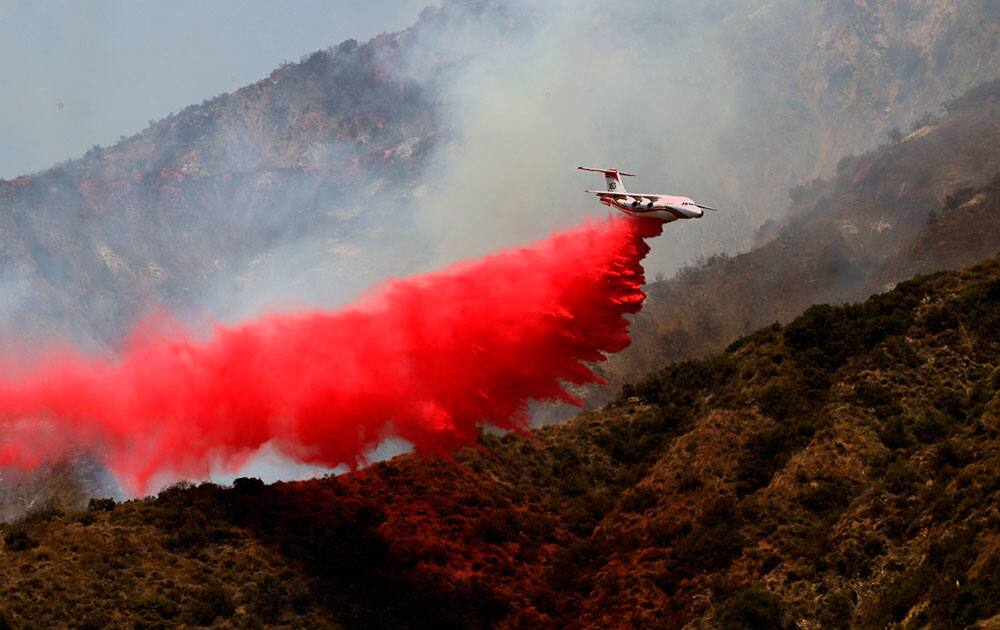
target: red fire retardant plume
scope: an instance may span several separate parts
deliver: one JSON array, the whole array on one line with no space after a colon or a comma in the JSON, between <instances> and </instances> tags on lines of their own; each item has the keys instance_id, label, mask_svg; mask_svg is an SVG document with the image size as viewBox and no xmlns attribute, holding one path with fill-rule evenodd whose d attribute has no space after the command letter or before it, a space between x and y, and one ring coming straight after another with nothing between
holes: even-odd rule
<instances>
[{"instance_id":1,"label":"red fire retardant plume","mask_svg":"<svg viewBox=\"0 0 1000 630\"><path fill-rule=\"evenodd\" d=\"M587 365L630 344L626 314L639 311L644 297L641 261L649 249L643 239L660 233L660 223L614 218L556 234L533 245L450 266L442 271L387 283L343 310L270 315L236 326L217 326L208 339L195 340L183 332L153 325L140 326L117 359L96 358L68 349L50 351L33 367L0 377L0 466L32 467L82 449L98 454L132 490L144 491L153 476L205 477L214 464L235 469L266 442L299 461L332 466L362 464L365 453L389 436L407 439L417 451L441 454L474 442L479 423L507 429L525 429L528 400L573 401L562 384L598 381Z\"/></svg>"}]
</instances>

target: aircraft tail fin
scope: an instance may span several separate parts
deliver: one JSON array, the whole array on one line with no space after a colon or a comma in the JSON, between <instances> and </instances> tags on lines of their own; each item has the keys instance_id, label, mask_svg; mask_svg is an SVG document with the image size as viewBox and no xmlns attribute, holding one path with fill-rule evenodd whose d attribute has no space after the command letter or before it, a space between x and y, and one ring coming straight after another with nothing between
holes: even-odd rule
<instances>
[{"instance_id":1,"label":"aircraft tail fin","mask_svg":"<svg viewBox=\"0 0 1000 630\"><path fill-rule=\"evenodd\" d=\"M599 172L604 174L607 182L607 190L613 192L627 192L626 188L622 180L622 176L634 176L634 174L625 172L614 168L605 168L585 167L581 166L577 169L586 171Z\"/></svg>"}]
</instances>

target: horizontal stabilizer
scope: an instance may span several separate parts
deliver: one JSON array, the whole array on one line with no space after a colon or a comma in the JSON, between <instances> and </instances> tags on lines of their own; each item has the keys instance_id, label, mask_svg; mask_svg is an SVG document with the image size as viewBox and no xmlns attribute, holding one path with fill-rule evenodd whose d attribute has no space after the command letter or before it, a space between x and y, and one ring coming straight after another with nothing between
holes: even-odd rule
<instances>
[{"instance_id":1,"label":"horizontal stabilizer","mask_svg":"<svg viewBox=\"0 0 1000 630\"><path fill-rule=\"evenodd\" d=\"M589 167L579 166L577 170L582 170L586 171L597 172L607 174L611 173L616 174L623 176L635 176L635 174L630 173L619 170L615 168L607 168Z\"/></svg>"}]
</instances>

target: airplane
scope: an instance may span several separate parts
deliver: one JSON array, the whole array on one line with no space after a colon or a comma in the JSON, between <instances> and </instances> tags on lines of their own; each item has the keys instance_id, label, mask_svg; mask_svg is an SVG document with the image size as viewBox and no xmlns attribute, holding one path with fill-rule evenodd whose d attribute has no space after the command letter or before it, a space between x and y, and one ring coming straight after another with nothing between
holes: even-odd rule
<instances>
[{"instance_id":1,"label":"airplane","mask_svg":"<svg viewBox=\"0 0 1000 630\"><path fill-rule=\"evenodd\" d=\"M698 204L688 197L672 195L629 193L622 182L622 176L634 176L634 174L621 171L614 168L597 168L579 166L579 170L604 173L607 184L607 191L586 190L585 192L595 194L603 204L613 207L632 217L656 219L665 223L681 219L701 218L706 210L716 211L715 209L704 205Z\"/></svg>"}]
</instances>

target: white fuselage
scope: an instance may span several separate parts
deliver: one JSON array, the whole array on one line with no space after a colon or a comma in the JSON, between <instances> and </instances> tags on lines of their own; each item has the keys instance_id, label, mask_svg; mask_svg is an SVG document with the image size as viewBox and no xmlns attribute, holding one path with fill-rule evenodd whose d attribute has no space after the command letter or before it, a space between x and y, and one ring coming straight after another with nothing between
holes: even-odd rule
<instances>
[{"instance_id":1,"label":"white fuselage","mask_svg":"<svg viewBox=\"0 0 1000 630\"><path fill-rule=\"evenodd\" d=\"M600 197L601 202L617 209L630 216L655 219L665 222L670 222L681 219L701 218L705 212L695 204L693 200L687 197L668 195L661 195L654 198L646 197Z\"/></svg>"},{"instance_id":2,"label":"white fuselage","mask_svg":"<svg viewBox=\"0 0 1000 630\"><path fill-rule=\"evenodd\" d=\"M704 210L712 210L713 208L697 204L689 197L672 195L636 193L628 192L622 180L622 176L635 176L615 168L601 168L580 166L579 170L604 173L606 184L606 190L586 190L585 192L595 194L603 204L613 207L630 216L638 218L647 218L666 222L703 217Z\"/></svg>"}]
</instances>

